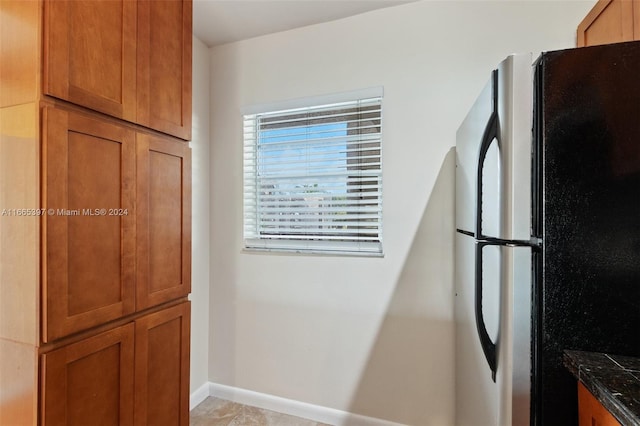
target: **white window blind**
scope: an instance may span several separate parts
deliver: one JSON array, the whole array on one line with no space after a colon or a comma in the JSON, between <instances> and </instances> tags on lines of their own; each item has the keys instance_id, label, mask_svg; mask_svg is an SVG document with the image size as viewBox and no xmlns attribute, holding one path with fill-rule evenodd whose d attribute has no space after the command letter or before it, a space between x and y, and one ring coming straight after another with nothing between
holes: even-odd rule
<instances>
[{"instance_id":1,"label":"white window blind","mask_svg":"<svg viewBox=\"0 0 640 426\"><path fill-rule=\"evenodd\" d=\"M244 120L244 237L245 247L251 249L267 249L327 253L381 253L382 196L381 165L381 96L340 103L245 115Z\"/></svg>"}]
</instances>

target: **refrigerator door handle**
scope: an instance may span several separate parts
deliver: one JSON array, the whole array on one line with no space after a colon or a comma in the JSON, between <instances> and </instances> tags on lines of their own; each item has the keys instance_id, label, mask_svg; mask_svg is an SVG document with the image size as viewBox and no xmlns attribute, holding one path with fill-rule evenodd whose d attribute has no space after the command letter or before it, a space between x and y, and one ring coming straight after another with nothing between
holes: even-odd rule
<instances>
[{"instance_id":1,"label":"refrigerator door handle","mask_svg":"<svg viewBox=\"0 0 640 426\"><path fill-rule=\"evenodd\" d=\"M477 331L479 336L481 345L484 355L491 370L492 381L496 381L497 360L496 353L496 345L491 339L487 331L484 319L483 309L483 248L488 245L495 245L489 242L476 240L475 269L475 315Z\"/></svg>"},{"instance_id":2,"label":"refrigerator door handle","mask_svg":"<svg viewBox=\"0 0 640 426\"><path fill-rule=\"evenodd\" d=\"M499 133L497 104L498 100L498 70L494 70L492 74L492 112L489 119L482 137L478 158L476 186L476 228L475 232L476 240L475 267L475 315L477 330L484 355L491 370L492 375L492 379L495 383L496 377L497 364L496 351L496 345L491 339L487 331L484 319L483 309L483 248L487 245L494 245L493 243L486 240L482 230L483 180L483 172L486 155L490 147L494 141L499 141Z\"/></svg>"},{"instance_id":3,"label":"refrigerator door handle","mask_svg":"<svg viewBox=\"0 0 640 426\"><path fill-rule=\"evenodd\" d=\"M492 112L484 131L482 138L479 152L477 169L476 190L476 238L481 239L485 237L482 231L482 204L483 172L486 155L491 145L496 141L500 144L499 136L498 99L498 70L494 70L492 74Z\"/></svg>"}]
</instances>

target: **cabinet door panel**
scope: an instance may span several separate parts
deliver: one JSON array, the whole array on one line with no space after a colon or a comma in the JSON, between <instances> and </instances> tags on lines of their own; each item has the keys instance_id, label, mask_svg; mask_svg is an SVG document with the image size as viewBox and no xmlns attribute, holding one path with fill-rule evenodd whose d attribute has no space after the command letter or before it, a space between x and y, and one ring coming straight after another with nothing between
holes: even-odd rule
<instances>
[{"instance_id":1,"label":"cabinet door panel","mask_svg":"<svg viewBox=\"0 0 640 426\"><path fill-rule=\"evenodd\" d=\"M137 117L140 124L187 140L191 138L191 106L192 86L191 82L192 66L192 0L139 0L138 5L138 46L137 62L138 72Z\"/></svg>"},{"instance_id":2,"label":"cabinet door panel","mask_svg":"<svg viewBox=\"0 0 640 426\"><path fill-rule=\"evenodd\" d=\"M136 385L135 424L146 425L188 426L189 422L189 368L190 302L186 302L146 316L136 321Z\"/></svg>"},{"instance_id":3,"label":"cabinet door panel","mask_svg":"<svg viewBox=\"0 0 640 426\"><path fill-rule=\"evenodd\" d=\"M43 426L63 425L67 426L104 425L133 425L134 407L133 399L134 385L134 324L129 324L53 351L42 356L42 420Z\"/></svg>"},{"instance_id":4,"label":"cabinet door panel","mask_svg":"<svg viewBox=\"0 0 640 426\"><path fill-rule=\"evenodd\" d=\"M137 278L136 306L139 310L187 295L190 291L191 237L191 152L187 145L181 142L148 135L139 134L137 138Z\"/></svg>"},{"instance_id":5,"label":"cabinet door panel","mask_svg":"<svg viewBox=\"0 0 640 426\"><path fill-rule=\"evenodd\" d=\"M44 93L126 120L136 121L136 2L131 0L82 0L78 1L45 1L44 86Z\"/></svg>"},{"instance_id":6,"label":"cabinet door panel","mask_svg":"<svg viewBox=\"0 0 640 426\"><path fill-rule=\"evenodd\" d=\"M634 40L634 35L633 8L638 5L637 0L600 0L578 26L577 39L579 47L590 46Z\"/></svg>"},{"instance_id":7,"label":"cabinet door panel","mask_svg":"<svg viewBox=\"0 0 640 426\"><path fill-rule=\"evenodd\" d=\"M47 107L44 112L43 173L43 199L47 213L43 218L45 247L44 256L45 273L43 278L45 299L44 341L48 341L117 318L134 311L135 249L135 215L134 208L135 184L135 134L128 129L74 113Z\"/></svg>"}]
</instances>

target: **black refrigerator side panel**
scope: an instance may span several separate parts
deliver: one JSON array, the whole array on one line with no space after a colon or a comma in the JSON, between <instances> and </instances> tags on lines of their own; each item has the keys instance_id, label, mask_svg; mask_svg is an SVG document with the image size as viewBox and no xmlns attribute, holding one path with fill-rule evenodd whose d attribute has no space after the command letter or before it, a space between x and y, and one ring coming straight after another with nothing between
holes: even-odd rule
<instances>
[{"instance_id":1,"label":"black refrigerator side panel","mask_svg":"<svg viewBox=\"0 0 640 426\"><path fill-rule=\"evenodd\" d=\"M532 298L531 321L531 361L532 367L530 421L531 426L541 425L542 405L542 374L537 373L542 371L541 365L542 359L542 302L543 252L539 250L532 250ZM540 62L535 65L534 84L534 106L532 152L531 195L531 229L532 237L541 239L543 235L543 192L542 188L543 182L542 160L543 152L542 148L543 132L543 79L542 66Z\"/></svg>"},{"instance_id":2,"label":"black refrigerator side panel","mask_svg":"<svg viewBox=\"0 0 640 426\"><path fill-rule=\"evenodd\" d=\"M537 374L541 374L540 425L577 425L576 381L562 366L562 350L570 349L640 356L640 204L640 41L547 53L542 58L537 71L542 73L539 105L541 118L543 193L543 251L542 282L538 286L538 300L541 319L537 345L540 357Z\"/></svg>"}]
</instances>

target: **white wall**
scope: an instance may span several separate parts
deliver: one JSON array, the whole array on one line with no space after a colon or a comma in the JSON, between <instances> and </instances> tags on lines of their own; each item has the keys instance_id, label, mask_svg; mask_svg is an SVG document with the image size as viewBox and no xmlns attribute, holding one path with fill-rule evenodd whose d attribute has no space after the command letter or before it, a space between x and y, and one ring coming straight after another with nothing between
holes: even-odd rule
<instances>
[{"instance_id":1,"label":"white wall","mask_svg":"<svg viewBox=\"0 0 640 426\"><path fill-rule=\"evenodd\" d=\"M511 52L547 50L574 46L576 26L594 1L433 2L425 1L377 11L342 20L211 48L211 265L209 381L412 425L452 425L454 400L453 253L453 198L455 130L497 63ZM383 118L384 258L329 257L246 253L242 251L242 142L241 110L244 106L353 90L384 85Z\"/></svg>"},{"instance_id":2,"label":"white wall","mask_svg":"<svg viewBox=\"0 0 640 426\"><path fill-rule=\"evenodd\" d=\"M210 198L211 186L209 169L210 165L210 118L209 89L210 69L209 52L207 46L194 36L193 41L193 90L192 113L192 285L191 299L192 303L191 354L191 376L190 385L192 393L203 385L208 382L209 298L210 272L209 266L211 241L209 237L210 231Z\"/></svg>"}]
</instances>

